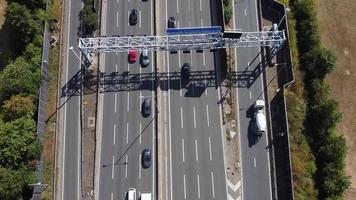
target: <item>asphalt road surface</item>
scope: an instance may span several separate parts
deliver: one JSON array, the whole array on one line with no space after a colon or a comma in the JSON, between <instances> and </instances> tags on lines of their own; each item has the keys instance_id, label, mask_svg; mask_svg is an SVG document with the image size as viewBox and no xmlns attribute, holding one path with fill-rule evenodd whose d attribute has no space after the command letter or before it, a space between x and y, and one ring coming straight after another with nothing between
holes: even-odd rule
<instances>
[{"instance_id":1,"label":"asphalt road surface","mask_svg":"<svg viewBox=\"0 0 356 200\"><path fill-rule=\"evenodd\" d=\"M76 94L73 95L62 93L61 104L65 103L61 111L63 115L63 138L61 138L63 142L62 162L61 170L62 178L59 194L63 200L70 199L80 199L81 192L80 189L80 177L81 173L80 164L80 132L81 134L80 125L80 102L81 100L80 95ZM66 44L66 48L64 64L65 70L65 81L61 88L65 88L67 83L71 81L80 70L80 59L76 56L80 56L80 52L78 48L78 33L80 22L79 14L82 7L81 1L68 1L68 7L66 15L67 19L66 19L68 27L66 34L67 39ZM70 47L74 47L73 51L68 48Z\"/></svg>"},{"instance_id":2,"label":"asphalt road surface","mask_svg":"<svg viewBox=\"0 0 356 200\"><path fill-rule=\"evenodd\" d=\"M104 86L111 91L104 90L102 126L102 139L101 146L99 196L100 199L125 199L128 188L136 188L138 198L141 192L151 192L154 197L155 185L155 151L154 147L155 125L155 115L153 111L150 117L144 118L140 111L143 98L147 98L151 99L153 109L155 104L153 96L153 80L140 83L140 88L127 84L123 84L119 87L114 83L110 86ZM122 36L131 35L153 35L153 1L144 2L131 0L123 1L107 1L107 14L106 29L106 36L118 35ZM105 54L105 73L117 75L126 73L131 74L136 74L137 79L141 80L141 74L148 73L153 73L154 62L152 60L152 52L149 53L151 64L143 69L139 63L139 53L138 51L136 64L128 64L128 53L110 54ZM152 152L152 166L147 169L142 169L141 159L141 155L144 148L150 148ZM129 26L129 12L133 9L138 9L138 23L134 26Z\"/></svg>"},{"instance_id":3,"label":"asphalt road surface","mask_svg":"<svg viewBox=\"0 0 356 200\"><path fill-rule=\"evenodd\" d=\"M239 84L238 93L240 132L242 168L242 174L243 200L263 200L271 199L271 189L270 164L269 160L267 134L263 135L258 141L252 129L253 123L253 112L251 112L251 108L254 102L258 99L264 99L263 83L262 78L263 78L260 64L261 58L259 53L261 48L239 48L237 51L237 72L244 72L251 75L250 79L241 81ZM258 31L257 5L255 0L248 1L242 0L237 0L234 5L235 18L234 20L235 28L240 29L243 31Z\"/></svg>"},{"instance_id":4,"label":"asphalt road surface","mask_svg":"<svg viewBox=\"0 0 356 200\"><path fill-rule=\"evenodd\" d=\"M180 51L174 54L168 52L164 52L163 67L164 72L177 73L180 77L181 67L185 62L191 64L191 81L184 87L185 81L180 78L172 78L162 86L163 94L166 98L165 111L164 116L169 122L164 134L168 136L167 150L168 158L166 163L168 174L166 199L178 200L191 199L227 199L224 166L224 160L222 143L221 122L221 111L217 102L219 101L219 92L216 86L216 75L213 54L207 50L202 53L193 52L187 53ZM177 23L177 27L190 27L211 26L210 1L206 0L173 0L171 1L160 1L160 22L161 30L165 30L167 25L167 19L172 16L176 17Z\"/></svg>"}]
</instances>

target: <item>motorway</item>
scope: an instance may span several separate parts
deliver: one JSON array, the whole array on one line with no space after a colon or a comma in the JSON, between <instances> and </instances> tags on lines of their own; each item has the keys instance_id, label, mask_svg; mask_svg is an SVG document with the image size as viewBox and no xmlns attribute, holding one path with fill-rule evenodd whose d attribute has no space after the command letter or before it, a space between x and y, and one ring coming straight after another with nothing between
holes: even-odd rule
<instances>
[{"instance_id":1,"label":"motorway","mask_svg":"<svg viewBox=\"0 0 356 200\"><path fill-rule=\"evenodd\" d=\"M237 88L238 94L238 102L239 122L241 147L242 181L243 192L242 196L244 200L263 200L272 198L271 187L270 167L267 134L266 134L257 141L254 133L252 130L253 122L252 124L253 114L250 113L252 104L258 99L264 99L263 83L262 66L260 65L261 59L259 52L260 52L260 48L238 48L236 58L237 62L236 71L241 72L250 73L257 79L250 80L243 84L238 85L245 85ZM259 29L256 0L247 1L243 0L237 0L234 5L234 25L235 29L240 29L244 31L258 31Z\"/></svg>"},{"instance_id":2,"label":"motorway","mask_svg":"<svg viewBox=\"0 0 356 200\"><path fill-rule=\"evenodd\" d=\"M141 163L141 155L144 148L150 148L152 152L152 160L155 161L155 150L154 146L155 128L155 114L152 110L151 116L147 118L143 118L140 111L142 101L144 97L151 99L154 109L154 90L153 88L154 80L143 83L139 88L129 87L120 87L116 88L114 84L110 90L102 90L103 102L101 109L103 113L101 130L101 145L99 177L99 199L124 199L129 188L136 188L138 198L141 192L151 192L155 200L155 162L152 162L152 166L147 169L143 169ZM117 35L125 36L128 35L153 35L153 1L107 1L106 19L106 36ZM129 65L127 53L111 54L106 54L105 57L104 73L109 74L115 73L118 74L137 74L137 78L141 80L141 73L153 73L155 64L152 60L152 52L150 52L150 65L144 68L139 65L139 52L136 63ZM138 23L134 26L130 26L128 23L129 12L133 9L138 9Z\"/></svg>"},{"instance_id":3,"label":"motorway","mask_svg":"<svg viewBox=\"0 0 356 200\"><path fill-rule=\"evenodd\" d=\"M81 194L80 189L81 185L80 180L81 171L80 166L80 141L81 143L80 134L81 133L80 126L80 112L81 108L80 103L81 99L79 94L71 95L63 93L61 95L60 104L64 105L60 110L63 123L63 127L61 130L63 137L59 139L63 142L59 145L64 149L61 153L60 172L62 179L59 179L59 188L62 188L56 194L58 199L80 199ZM61 88L65 88L67 83L73 79L80 70L80 61L77 56L79 56L80 52L78 48L74 48L72 52L68 47L78 47L78 34L80 18L79 18L82 7L82 1L68 1L66 12L67 32L63 33L66 35L65 45L64 73Z\"/></svg>"},{"instance_id":4,"label":"motorway","mask_svg":"<svg viewBox=\"0 0 356 200\"><path fill-rule=\"evenodd\" d=\"M205 50L203 53L192 52L184 54L181 50L176 53L163 52L162 68L163 72L180 73L183 63L190 63L192 67L191 70L191 79L198 79L200 80L190 82L188 88L182 88L181 79L177 79L166 81L162 88L165 99L165 112L163 117L168 121L168 125L165 130L165 134L168 138L167 145L167 160L166 160L168 180L166 187L167 192L164 199L178 200L189 199L227 199L227 191L225 182L224 159L222 143L221 112L219 104L219 89L216 85L216 73L214 65L214 58L213 53ZM167 21L169 17L174 16L177 21L177 27L190 27L211 26L210 0L204 0L197 1L189 0L176 0L174 1L160 1L159 22L160 30L164 31L167 27ZM207 77L200 79L195 77L202 71L213 76L213 85L208 85ZM166 34L162 32L159 34Z\"/></svg>"}]
</instances>

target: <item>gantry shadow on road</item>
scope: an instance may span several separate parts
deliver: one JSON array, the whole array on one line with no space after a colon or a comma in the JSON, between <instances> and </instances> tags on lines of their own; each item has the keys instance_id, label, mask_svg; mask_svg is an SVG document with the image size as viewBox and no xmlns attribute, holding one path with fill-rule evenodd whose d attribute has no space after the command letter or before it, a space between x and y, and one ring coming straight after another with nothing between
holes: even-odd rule
<instances>
[{"instance_id":1,"label":"gantry shadow on road","mask_svg":"<svg viewBox=\"0 0 356 200\"><path fill-rule=\"evenodd\" d=\"M209 87L227 86L243 88L249 88L257 79L261 74L263 69L262 64L258 64L254 69L247 68L243 71L234 71L227 73L224 77L222 82L218 86L216 73L214 70L202 71L191 71L188 80L183 78L182 77L180 72L155 73L132 73L128 71L121 72L105 73L101 73L97 76L89 75L83 75L81 71L79 71L70 79L66 85L62 87L62 97L66 97L77 96L81 94L82 88L84 89L83 94L90 94L96 92L98 88L100 92L115 92L148 90L149 91L156 90L158 86L162 91L186 89L185 97L199 97Z\"/></svg>"}]
</instances>

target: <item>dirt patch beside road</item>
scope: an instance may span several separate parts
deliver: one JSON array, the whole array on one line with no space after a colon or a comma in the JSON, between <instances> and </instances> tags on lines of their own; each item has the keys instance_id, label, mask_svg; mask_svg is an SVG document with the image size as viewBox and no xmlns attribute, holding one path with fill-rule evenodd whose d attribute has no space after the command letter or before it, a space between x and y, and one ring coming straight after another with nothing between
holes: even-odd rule
<instances>
[{"instance_id":1,"label":"dirt patch beside road","mask_svg":"<svg viewBox=\"0 0 356 200\"><path fill-rule=\"evenodd\" d=\"M321 0L316 0L318 20L319 20L321 37L323 44L327 47L333 49L336 53L338 58L336 71L328 77L328 82L331 87L331 96L339 102L340 109L343 113L343 120L337 128L339 133L343 134L347 139L349 149L346 164L346 171L347 175L352 176L352 183L350 191L346 193L346 200L354 199L356 194L356 159L354 159L356 154L356 128L355 117L356 107L352 105L356 102L356 95L353 95L353 91L356 85L356 13L356 0L330 0L326 2Z\"/></svg>"}]
</instances>

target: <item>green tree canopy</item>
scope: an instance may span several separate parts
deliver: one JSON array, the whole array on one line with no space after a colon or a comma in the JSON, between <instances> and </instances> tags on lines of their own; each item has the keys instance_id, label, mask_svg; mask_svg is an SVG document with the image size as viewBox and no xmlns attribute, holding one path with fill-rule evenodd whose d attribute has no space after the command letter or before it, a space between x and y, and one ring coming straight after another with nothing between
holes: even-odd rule
<instances>
[{"instance_id":1,"label":"green tree canopy","mask_svg":"<svg viewBox=\"0 0 356 200\"><path fill-rule=\"evenodd\" d=\"M24 181L19 171L15 171L13 170L0 167L0 199L5 200L12 200L21 199L22 189L24 185Z\"/></svg>"},{"instance_id":2,"label":"green tree canopy","mask_svg":"<svg viewBox=\"0 0 356 200\"><path fill-rule=\"evenodd\" d=\"M41 64L42 48L38 46L36 46L32 43L31 43L27 45L25 50L24 55L27 60L31 61L30 64L36 64L40 65Z\"/></svg>"},{"instance_id":3,"label":"green tree canopy","mask_svg":"<svg viewBox=\"0 0 356 200\"><path fill-rule=\"evenodd\" d=\"M25 116L32 117L35 111L35 106L33 102L33 98L31 96L15 95L10 97L12 98L5 101L2 107L3 111L3 114L6 121L10 121L15 119L20 118Z\"/></svg>"},{"instance_id":4,"label":"green tree canopy","mask_svg":"<svg viewBox=\"0 0 356 200\"><path fill-rule=\"evenodd\" d=\"M6 0L9 2L16 2L20 4L24 5L29 8L31 9L38 8L43 8L41 9L45 8L46 2L46 0Z\"/></svg>"},{"instance_id":5,"label":"green tree canopy","mask_svg":"<svg viewBox=\"0 0 356 200\"><path fill-rule=\"evenodd\" d=\"M30 64L22 57L18 57L14 62L7 65L0 75L0 100L3 101L13 95L22 94L34 95L36 97L38 96L38 92L40 80L40 68L34 64Z\"/></svg>"},{"instance_id":6,"label":"green tree canopy","mask_svg":"<svg viewBox=\"0 0 356 200\"><path fill-rule=\"evenodd\" d=\"M22 164L27 163L37 157L40 151L39 145L36 140L36 125L34 120L30 118L26 117L22 117L13 121L0 124L0 166L10 167L15 169L20 167Z\"/></svg>"},{"instance_id":7,"label":"green tree canopy","mask_svg":"<svg viewBox=\"0 0 356 200\"><path fill-rule=\"evenodd\" d=\"M22 42L21 47L22 49L23 44L25 44L32 41L36 34L42 33L41 32L41 24L37 23L34 20L30 10L25 6L15 2L9 4L6 9L6 23L11 27L12 33L17 37L14 37Z\"/></svg>"},{"instance_id":8,"label":"green tree canopy","mask_svg":"<svg viewBox=\"0 0 356 200\"><path fill-rule=\"evenodd\" d=\"M302 63L304 66L306 72L306 76L307 76L309 80L318 79L324 79L327 74L333 71L336 67L336 57L335 53L331 50L326 48L316 48L306 54L305 55Z\"/></svg>"}]
</instances>

